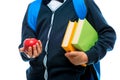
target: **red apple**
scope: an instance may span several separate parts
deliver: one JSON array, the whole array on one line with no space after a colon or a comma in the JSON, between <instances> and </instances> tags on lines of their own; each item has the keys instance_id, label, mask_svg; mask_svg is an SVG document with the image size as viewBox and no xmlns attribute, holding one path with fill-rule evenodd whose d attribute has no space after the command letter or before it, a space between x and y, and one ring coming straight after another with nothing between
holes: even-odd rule
<instances>
[{"instance_id":1,"label":"red apple","mask_svg":"<svg viewBox=\"0 0 120 80\"><path fill-rule=\"evenodd\" d=\"M28 38L24 40L23 45L26 51L27 50L28 50L29 47L33 47L34 44L35 46L37 42L38 44L38 40L35 38Z\"/></svg>"}]
</instances>

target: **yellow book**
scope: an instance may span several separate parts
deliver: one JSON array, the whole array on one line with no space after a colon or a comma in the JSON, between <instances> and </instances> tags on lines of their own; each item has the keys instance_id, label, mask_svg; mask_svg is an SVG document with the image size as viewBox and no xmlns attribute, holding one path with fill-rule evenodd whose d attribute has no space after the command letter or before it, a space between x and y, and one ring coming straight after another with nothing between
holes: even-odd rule
<instances>
[{"instance_id":1,"label":"yellow book","mask_svg":"<svg viewBox=\"0 0 120 80\"><path fill-rule=\"evenodd\" d=\"M75 51L77 49L71 44L75 33L76 28L78 23L77 22L73 22L69 21L65 34L62 42L62 45L61 45L63 49L67 52L71 51ZM86 64L82 64L82 66L86 67L87 65Z\"/></svg>"},{"instance_id":2,"label":"yellow book","mask_svg":"<svg viewBox=\"0 0 120 80\"><path fill-rule=\"evenodd\" d=\"M62 42L62 45L61 45L63 49L67 52L71 51L75 51L75 49L72 45L71 42L74 34L74 30L75 32L77 22L75 22L69 21L65 34Z\"/></svg>"}]
</instances>

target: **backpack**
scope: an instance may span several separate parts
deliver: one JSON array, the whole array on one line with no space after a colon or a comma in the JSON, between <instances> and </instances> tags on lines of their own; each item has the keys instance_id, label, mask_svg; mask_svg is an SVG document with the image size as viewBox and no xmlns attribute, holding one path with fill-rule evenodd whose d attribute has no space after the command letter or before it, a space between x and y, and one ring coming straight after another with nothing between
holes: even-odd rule
<instances>
[{"instance_id":1,"label":"backpack","mask_svg":"<svg viewBox=\"0 0 120 80\"><path fill-rule=\"evenodd\" d=\"M28 22L31 28L35 31L36 31L36 27L34 26L36 26L36 22L38 14L41 4L42 0L37 0L33 2L29 5L28 16ZM80 19L84 19L87 13L86 4L85 6L84 0L72 0L75 8L75 10L77 14ZM34 11L32 14L32 9ZM32 16L34 17L31 17Z\"/></svg>"},{"instance_id":2,"label":"backpack","mask_svg":"<svg viewBox=\"0 0 120 80\"><path fill-rule=\"evenodd\" d=\"M38 15L42 0L36 0L29 5L28 14L28 22L31 28L35 31L36 31L36 24ZM86 68L86 71L84 75L83 76L84 80L100 80L100 62L97 63L92 65L88 65ZM76 13L80 19L84 19L85 18L87 14L87 10L86 5L84 0L72 0L73 2L74 8L76 12Z\"/></svg>"}]
</instances>

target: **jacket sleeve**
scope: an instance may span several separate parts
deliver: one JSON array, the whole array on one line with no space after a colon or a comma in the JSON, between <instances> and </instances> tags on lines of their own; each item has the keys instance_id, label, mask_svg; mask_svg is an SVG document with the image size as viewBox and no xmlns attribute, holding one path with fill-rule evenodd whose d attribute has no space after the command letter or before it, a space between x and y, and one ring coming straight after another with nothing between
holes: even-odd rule
<instances>
[{"instance_id":1,"label":"jacket sleeve","mask_svg":"<svg viewBox=\"0 0 120 80\"><path fill-rule=\"evenodd\" d=\"M86 15L87 20L91 23L98 33L98 40L95 44L95 46L93 46L90 50L86 51L86 53L88 57L88 64L93 64L97 62L105 56L107 52L108 51L112 50L114 46L116 38L116 34L113 28L109 25L108 24L105 20L100 10L96 4L95 4L94 0L85 0L86 2L87 9L88 13L87 11L87 17Z\"/></svg>"},{"instance_id":2,"label":"jacket sleeve","mask_svg":"<svg viewBox=\"0 0 120 80\"><path fill-rule=\"evenodd\" d=\"M21 43L18 48L24 47L23 46L23 41L27 38L32 38L30 37L34 38L32 37L36 38L36 34L34 30L31 28L30 24L32 24L32 20L30 23L30 19L28 22L28 13L30 4L27 9L22 23L22 27L21 38ZM26 61L30 60L24 53L20 53L22 57L23 60ZM31 16L32 18L32 15Z\"/></svg>"}]
</instances>

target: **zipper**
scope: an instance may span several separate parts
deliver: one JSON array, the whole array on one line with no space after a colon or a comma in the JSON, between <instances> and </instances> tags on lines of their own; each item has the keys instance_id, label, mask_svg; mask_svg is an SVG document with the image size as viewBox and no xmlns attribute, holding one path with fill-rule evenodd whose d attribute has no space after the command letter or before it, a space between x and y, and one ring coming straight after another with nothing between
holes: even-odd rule
<instances>
[{"instance_id":1,"label":"zipper","mask_svg":"<svg viewBox=\"0 0 120 80\"><path fill-rule=\"evenodd\" d=\"M53 26L54 14L54 12L52 12L51 21L50 26L47 37L47 41L45 47L45 52L46 52L45 56L43 60L43 63L45 68L44 79L47 80L48 80L48 76L47 65L47 60L48 50L48 46L50 38L51 31Z\"/></svg>"}]
</instances>

